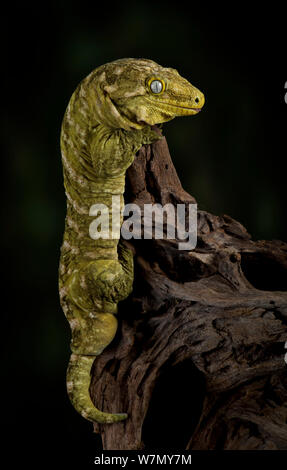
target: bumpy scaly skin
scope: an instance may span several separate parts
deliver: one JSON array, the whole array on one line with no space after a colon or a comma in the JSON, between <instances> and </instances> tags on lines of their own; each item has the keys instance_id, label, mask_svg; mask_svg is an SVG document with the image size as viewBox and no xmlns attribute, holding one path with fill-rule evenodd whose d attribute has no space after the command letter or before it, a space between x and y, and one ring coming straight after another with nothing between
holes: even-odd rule
<instances>
[{"instance_id":1,"label":"bumpy scaly skin","mask_svg":"<svg viewBox=\"0 0 287 470\"><path fill-rule=\"evenodd\" d=\"M151 60L139 59L120 59L97 68L79 84L71 98L63 120L61 136L61 145L65 187L67 199L67 212L64 237L61 253L59 281L61 305L70 325L72 333L71 349L72 353L67 373L67 387L69 396L74 407L86 419L102 423L113 423L127 418L125 413L112 414L99 411L92 402L89 394L90 372L93 361L114 338L117 327L117 304L128 296L132 289L133 279L133 260L131 252L115 239L92 239L89 234L89 227L92 220L88 210L93 204L102 203L111 208L113 194L120 196L122 209L125 180L125 173L141 146L156 141L159 137L150 126L168 121L177 116L196 114L204 105L204 96L174 69L162 67ZM153 94L149 83L154 79L162 80L164 85L161 93Z\"/></svg>"}]
</instances>

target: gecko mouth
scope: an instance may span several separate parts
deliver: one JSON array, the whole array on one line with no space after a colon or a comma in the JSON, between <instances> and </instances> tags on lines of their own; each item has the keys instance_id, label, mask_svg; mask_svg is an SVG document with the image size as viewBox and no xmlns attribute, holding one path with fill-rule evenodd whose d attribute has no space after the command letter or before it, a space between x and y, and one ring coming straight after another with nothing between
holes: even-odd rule
<instances>
[{"instance_id":1,"label":"gecko mouth","mask_svg":"<svg viewBox=\"0 0 287 470\"><path fill-rule=\"evenodd\" d=\"M199 113L202 109L202 107L199 108L181 105L172 103L173 102L168 102L156 99L156 104L158 104L162 105L167 108L177 109L182 111L184 113L192 112L192 114ZM153 99L147 98L154 103L155 103L155 100Z\"/></svg>"},{"instance_id":2,"label":"gecko mouth","mask_svg":"<svg viewBox=\"0 0 287 470\"><path fill-rule=\"evenodd\" d=\"M163 101L159 101L158 99L158 102L164 105L176 108L179 108L185 110L191 110L196 112L200 112L202 108L197 108L185 106L177 105L178 104L168 103Z\"/></svg>"}]
</instances>

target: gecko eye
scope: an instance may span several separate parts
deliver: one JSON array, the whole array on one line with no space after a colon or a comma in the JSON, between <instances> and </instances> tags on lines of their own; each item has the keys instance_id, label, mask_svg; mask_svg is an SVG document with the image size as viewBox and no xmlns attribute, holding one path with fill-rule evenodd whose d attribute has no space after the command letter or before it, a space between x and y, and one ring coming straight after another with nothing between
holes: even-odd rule
<instances>
[{"instance_id":1,"label":"gecko eye","mask_svg":"<svg viewBox=\"0 0 287 470\"><path fill-rule=\"evenodd\" d=\"M148 84L151 91L155 94L159 94L163 92L165 88L165 84L163 80L157 78L153 78L151 79L150 79Z\"/></svg>"},{"instance_id":2,"label":"gecko eye","mask_svg":"<svg viewBox=\"0 0 287 470\"><path fill-rule=\"evenodd\" d=\"M161 92L163 87L161 82L158 80L153 80L150 85L150 88L153 93L157 93L156 94Z\"/></svg>"}]
</instances>

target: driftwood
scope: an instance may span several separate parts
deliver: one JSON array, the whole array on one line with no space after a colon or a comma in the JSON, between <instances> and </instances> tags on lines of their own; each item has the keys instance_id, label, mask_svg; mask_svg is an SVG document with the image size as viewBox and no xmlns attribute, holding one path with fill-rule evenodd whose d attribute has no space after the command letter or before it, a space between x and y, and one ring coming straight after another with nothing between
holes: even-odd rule
<instances>
[{"instance_id":1,"label":"driftwood","mask_svg":"<svg viewBox=\"0 0 287 470\"><path fill-rule=\"evenodd\" d=\"M133 294L119 307L119 328L115 340L95 361L92 374L91 395L98 407L108 412L128 412L128 421L111 425L94 425L95 432L101 433L104 450L153 449L267 449L287 449L287 368L284 358L287 333L287 244L279 241L254 241L242 225L227 215L217 216L198 210L198 240L196 249L191 251L179 251L174 240L131 240L135 258L135 277ZM183 190L173 165L165 138L152 145L142 147L127 174L126 202L134 202L141 206L145 203L194 203L195 199Z\"/></svg>"}]
</instances>

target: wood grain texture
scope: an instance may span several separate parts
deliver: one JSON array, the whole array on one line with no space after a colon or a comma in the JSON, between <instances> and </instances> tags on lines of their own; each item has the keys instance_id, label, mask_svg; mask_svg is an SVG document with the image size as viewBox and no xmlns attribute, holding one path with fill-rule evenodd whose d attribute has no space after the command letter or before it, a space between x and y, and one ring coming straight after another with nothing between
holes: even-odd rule
<instances>
[{"instance_id":1,"label":"wood grain texture","mask_svg":"<svg viewBox=\"0 0 287 470\"><path fill-rule=\"evenodd\" d=\"M242 225L227 215L217 216L198 210L198 241L196 249L190 252L178 250L174 240L133 240L132 245L135 256L135 278L133 292L129 298L120 304L119 315L120 328L114 342L95 360L90 391L94 401L102 409L109 412L126 412L130 415L126 422L108 425L94 424L94 431L101 433L104 449L176 448L181 449L287 449L287 382L284 344L287 338L287 244L280 241L254 241ZM183 190L170 156L165 137L154 144L143 146L127 172L125 201L139 204L157 202L162 204L193 203L195 199Z\"/></svg>"}]
</instances>

